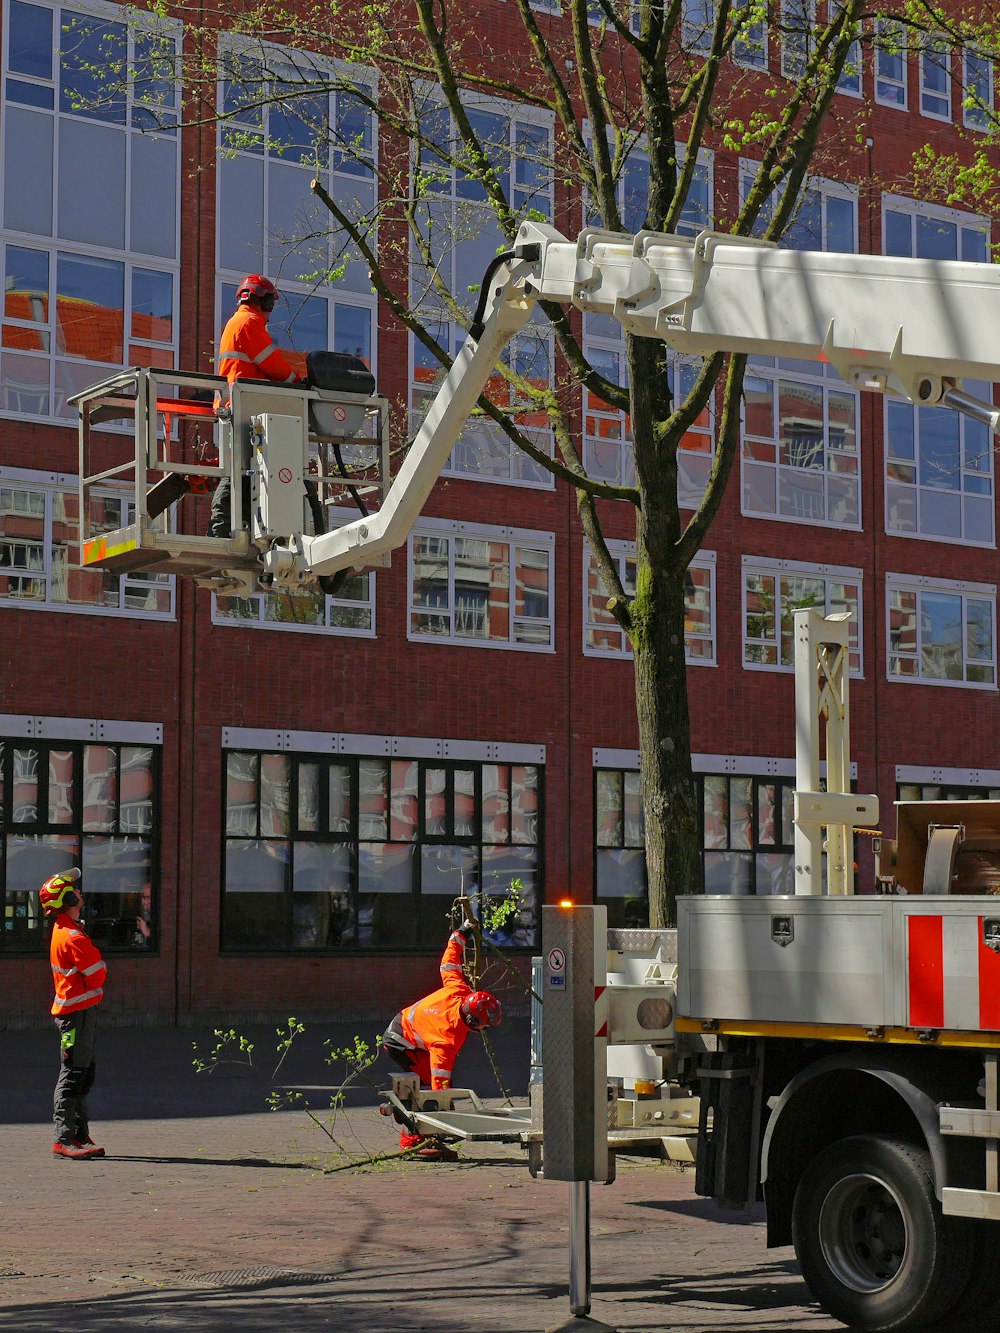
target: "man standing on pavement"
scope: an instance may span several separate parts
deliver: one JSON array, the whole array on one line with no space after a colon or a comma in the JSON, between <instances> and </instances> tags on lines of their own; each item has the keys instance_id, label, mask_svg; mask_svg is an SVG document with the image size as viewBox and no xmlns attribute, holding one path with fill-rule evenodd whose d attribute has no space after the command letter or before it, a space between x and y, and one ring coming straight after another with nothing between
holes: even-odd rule
<instances>
[{"instance_id":1,"label":"man standing on pavement","mask_svg":"<svg viewBox=\"0 0 1000 1333\"><path fill-rule=\"evenodd\" d=\"M226 377L230 385L238 379L265 380L281 383L295 383L299 376L270 336L267 325L278 294L275 285L267 278L258 274L249 274L242 280L236 292L237 308L225 326L220 340L219 357L219 374ZM231 535L230 497L231 489L229 477L223 477L214 493L208 536L227 537ZM234 446L242 448L244 441L234 441Z\"/></svg>"},{"instance_id":2,"label":"man standing on pavement","mask_svg":"<svg viewBox=\"0 0 1000 1333\"><path fill-rule=\"evenodd\" d=\"M105 1155L105 1150L91 1141L87 1097L95 1078L96 1023L97 1007L102 1000L106 968L102 956L81 926L82 893L79 888L80 870L74 867L47 880L39 891L40 904L52 924L50 955L55 991L51 1010L60 1039L60 1070L54 1094L54 1155L68 1159L87 1159Z\"/></svg>"},{"instance_id":3,"label":"man standing on pavement","mask_svg":"<svg viewBox=\"0 0 1000 1333\"><path fill-rule=\"evenodd\" d=\"M471 921L464 921L459 929L451 933L440 963L443 986L396 1014L383 1035L383 1046L389 1058L406 1071L416 1073L419 1079L435 1090L450 1088L454 1062L469 1032L499 1025L503 1016L500 1000L487 991L473 989L466 978L464 970L465 947L475 928ZM415 1155L427 1160L454 1160L456 1154L443 1143L407 1131L404 1126L400 1135L400 1148L405 1150L427 1144Z\"/></svg>"}]
</instances>

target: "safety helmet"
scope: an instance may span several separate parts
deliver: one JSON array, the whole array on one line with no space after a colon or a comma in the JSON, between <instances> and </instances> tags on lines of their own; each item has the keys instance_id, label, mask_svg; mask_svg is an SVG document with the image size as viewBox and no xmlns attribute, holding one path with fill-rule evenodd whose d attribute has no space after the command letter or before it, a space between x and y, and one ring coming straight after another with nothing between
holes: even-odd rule
<instances>
[{"instance_id":1,"label":"safety helmet","mask_svg":"<svg viewBox=\"0 0 1000 1333\"><path fill-rule=\"evenodd\" d=\"M461 1016L468 1027L473 1030L478 1030L499 1025L502 1019L502 1007L500 1001L488 991L477 990L468 995L463 1001L461 1007Z\"/></svg>"},{"instance_id":2,"label":"safety helmet","mask_svg":"<svg viewBox=\"0 0 1000 1333\"><path fill-rule=\"evenodd\" d=\"M39 890L40 905L46 913L55 913L79 904L80 899L73 887L81 877L81 871L74 867L48 878Z\"/></svg>"},{"instance_id":3,"label":"safety helmet","mask_svg":"<svg viewBox=\"0 0 1000 1333\"><path fill-rule=\"evenodd\" d=\"M258 274L250 274L243 279L237 288L236 297L238 304L246 304L252 297L257 300L262 310L269 312L273 309L278 292L275 286L269 279Z\"/></svg>"}]
</instances>

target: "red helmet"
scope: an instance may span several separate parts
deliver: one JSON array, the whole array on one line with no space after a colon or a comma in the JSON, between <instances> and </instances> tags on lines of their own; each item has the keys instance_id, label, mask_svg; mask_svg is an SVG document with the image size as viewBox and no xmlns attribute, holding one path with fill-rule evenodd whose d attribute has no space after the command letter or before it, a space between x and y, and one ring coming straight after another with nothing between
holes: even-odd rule
<instances>
[{"instance_id":1,"label":"red helmet","mask_svg":"<svg viewBox=\"0 0 1000 1333\"><path fill-rule=\"evenodd\" d=\"M273 308L278 294L275 286L269 279L258 274L250 274L243 279L237 288L236 297L238 304L243 304L254 298L258 301L262 309L266 312L270 312Z\"/></svg>"},{"instance_id":2,"label":"red helmet","mask_svg":"<svg viewBox=\"0 0 1000 1333\"><path fill-rule=\"evenodd\" d=\"M502 1020L502 1007L500 1001L489 992L478 990L468 995L463 1001L461 1007L461 1016L468 1027L473 1030L478 1030L499 1025Z\"/></svg>"},{"instance_id":3,"label":"red helmet","mask_svg":"<svg viewBox=\"0 0 1000 1333\"><path fill-rule=\"evenodd\" d=\"M40 905L46 913L56 913L67 907L78 905L80 899L73 887L81 877L81 871L75 867L50 877L39 889Z\"/></svg>"}]
</instances>

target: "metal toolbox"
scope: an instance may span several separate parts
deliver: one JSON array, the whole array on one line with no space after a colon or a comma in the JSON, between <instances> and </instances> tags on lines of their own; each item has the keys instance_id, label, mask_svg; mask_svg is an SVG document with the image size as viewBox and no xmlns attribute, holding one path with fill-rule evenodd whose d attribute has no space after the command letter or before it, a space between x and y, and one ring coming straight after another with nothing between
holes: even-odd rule
<instances>
[{"instance_id":1,"label":"metal toolbox","mask_svg":"<svg viewBox=\"0 0 1000 1333\"><path fill-rule=\"evenodd\" d=\"M986 896L913 896L778 897L735 899L725 896L685 897L678 899L678 1013L685 1018L707 1020L967 1031L1000 1030L1000 902Z\"/></svg>"}]
</instances>

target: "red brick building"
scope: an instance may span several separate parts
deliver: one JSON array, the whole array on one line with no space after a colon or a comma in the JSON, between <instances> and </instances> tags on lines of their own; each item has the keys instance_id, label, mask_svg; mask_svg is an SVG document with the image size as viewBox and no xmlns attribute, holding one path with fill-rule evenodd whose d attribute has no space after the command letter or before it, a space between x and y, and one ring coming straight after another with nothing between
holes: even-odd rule
<instances>
[{"instance_id":1,"label":"red brick building","mask_svg":"<svg viewBox=\"0 0 1000 1333\"><path fill-rule=\"evenodd\" d=\"M139 90L96 98L91 70L103 43L141 60L146 38L113 7L5 0L1 219L5 291L0 344L0 1025L43 1021L50 988L35 890L48 873L82 863L91 929L110 959L107 1011L122 1023L287 1013L388 1014L433 977L447 907L457 891L522 883L525 907L507 942L522 956L536 947L539 903L566 894L606 901L616 923L644 919L644 873L631 661L585 549L570 490L478 426L463 437L410 540L390 568L355 578L339 598L225 597L169 577L103 574L79 569L76 429L68 397L125 364L205 370L243 272L272 272L284 295L271 326L290 349L328 346L364 356L397 412L418 410L434 367L376 303L362 262L349 252L334 285L316 287L310 271L338 265L332 239L308 240L310 156L294 113L241 104L234 84L220 85L231 128L179 129L178 91L161 85L154 114ZM758 363L748 372L743 453L689 585L688 671L708 891L783 892L790 886L792 754L791 611L800 604L855 611L853 727L858 789L878 791L888 825L896 796L1000 792L995 465L986 431L949 413L858 394L820 365ZM927 140L968 157L994 103L991 65L940 45L861 61L839 93L822 162L788 240L796 246L986 261L997 221L917 201L906 193L913 150ZM536 166L552 146L552 120L528 107L476 102L480 126L503 145L510 196L573 234L584 222L581 200ZM356 99L330 92L322 112L354 148L323 163L337 197L371 208L377 188L378 127ZM719 144L701 157L681 229L690 233L735 215L748 165ZM625 420L603 402L576 395L581 451L592 475L627 483L632 465ZM697 504L715 443L711 413L692 427L681 463L681 497ZM453 283L476 281L497 244L484 222L448 258ZM781 76L782 40L766 33L732 70L750 83ZM613 379L621 372L621 332L596 321L581 331L590 356ZM451 173L436 185L440 215L469 224L462 179ZM628 582L632 511L607 505L608 531ZM553 365L544 337L514 347L526 375L549 376ZM519 43L513 12L481 18L493 43ZM108 529L127 521L127 498L109 488L101 502ZM693 369L678 359L673 372L682 391ZM542 22L566 21L548 4Z\"/></svg>"}]
</instances>

